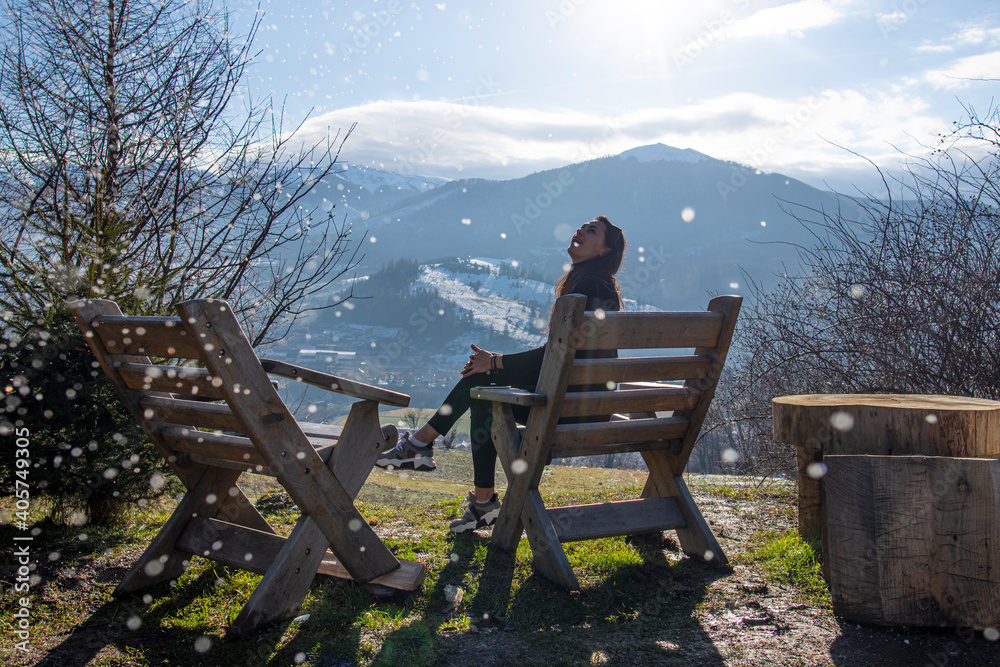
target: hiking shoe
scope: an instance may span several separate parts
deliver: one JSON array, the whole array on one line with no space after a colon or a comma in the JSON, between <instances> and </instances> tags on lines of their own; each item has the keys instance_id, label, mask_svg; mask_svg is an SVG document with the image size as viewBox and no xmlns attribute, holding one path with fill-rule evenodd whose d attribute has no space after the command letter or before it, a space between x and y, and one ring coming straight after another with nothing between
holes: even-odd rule
<instances>
[{"instance_id":1,"label":"hiking shoe","mask_svg":"<svg viewBox=\"0 0 1000 667\"><path fill-rule=\"evenodd\" d=\"M419 471L429 471L436 468L436 464L433 458L433 442L423 447L414 444L410 439L410 432L406 431L400 438L397 444L393 449L383 453L376 461L376 465L383 468L412 469Z\"/></svg>"},{"instance_id":2,"label":"hiking shoe","mask_svg":"<svg viewBox=\"0 0 1000 667\"><path fill-rule=\"evenodd\" d=\"M450 523L450 531L457 533L462 533L494 525L499 514L501 505L495 492L488 501L479 502L475 498L474 492L470 491L467 497L467 503L465 511L462 517Z\"/></svg>"}]
</instances>

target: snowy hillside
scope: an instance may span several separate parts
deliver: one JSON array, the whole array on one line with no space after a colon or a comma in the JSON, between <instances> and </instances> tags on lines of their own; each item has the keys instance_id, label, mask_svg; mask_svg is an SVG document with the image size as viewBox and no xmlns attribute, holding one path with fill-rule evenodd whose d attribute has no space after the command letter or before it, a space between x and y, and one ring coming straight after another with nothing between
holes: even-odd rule
<instances>
[{"instance_id":1,"label":"snowy hillside","mask_svg":"<svg viewBox=\"0 0 1000 667\"><path fill-rule=\"evenodd\" d=\"M466 261L473 271L459 271L446 269L440 264L422 266L421 274L411 288L433 288L442 300L454 305L459 311L471 313L475 324L489 329L498 334L504 334L513 341L528 346L541 345L545 339L549 313L554 298L554 285L529 278L507 275L501 270L512 263L490 258L475 258ZM654 306L626 299L625 310L655 310Z\"/></svg>"},{"instance_id":2,"label":"snowy hillside","mask_svg":"<svg viewBox=\"0 0 1000 667\"><path fill-rule=\"evenodd\" d=\"M415 193L424 193L449 181L445 179L416 175L410 176L388 172L372 168L352 165L344 165L345 169L337 174L338 179L364 188L373 192L384 191L409 191Z\"/></svg>"},{"instance_id":3,"label":"snowy hillside","mask_svg":"<svg viewBox=\"0 0 1000 667\"><path fill-rule=\"evenodd\" d=\"M485 327L499 334L506 333L510 339L531 347L544 343L544 336L541 332L547 327L547 318L543 317L544 308L552 301L553 286L534 280L500 275L500 261L488 259L474 259L470 264L488 273L465 273L445 269L440 264L422 267L422 273L413 287L434 288L442 300L447 301L463 311L470 312L476 325Z\"/></svg>"}]
</instances>

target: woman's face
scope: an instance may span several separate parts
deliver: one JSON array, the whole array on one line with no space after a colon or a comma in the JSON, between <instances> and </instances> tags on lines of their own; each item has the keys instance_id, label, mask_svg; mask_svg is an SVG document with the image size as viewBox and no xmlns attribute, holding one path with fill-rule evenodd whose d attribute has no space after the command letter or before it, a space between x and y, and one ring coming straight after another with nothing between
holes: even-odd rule
<instances>
[{"instance_id":1,"label":"woman's face","mask_svg":"<svg viewBox=\"0 0 1000 667\"><path fill-rule=\"evenodd\" d=\"M584 224L573 236L567 251L574 264L602 255L610 250L605 244L605 226L602 221L593 220Z\"/></svg>"}]
</instances>

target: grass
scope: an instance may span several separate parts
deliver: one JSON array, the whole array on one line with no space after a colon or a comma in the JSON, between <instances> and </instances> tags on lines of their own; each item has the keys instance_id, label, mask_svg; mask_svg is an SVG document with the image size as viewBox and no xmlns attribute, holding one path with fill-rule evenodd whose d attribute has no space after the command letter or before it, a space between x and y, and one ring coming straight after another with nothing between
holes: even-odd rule
<instances>
[{"instance_id":1,"label":"grass","mask_svg":"<svg viewBox=\"0 0 1000 667\"><path fill-rule=\"evenodd\" d=\"M753 539L755 545L743 558L745 562L756 565L771 579L778 582L795 586L809 601L821 604L830 604L829 588L822 575L821 560L821 540L804 540L795 530L791 531L770 531L756 534Z\"/></svg>"},{"instance_id":2,"label":"grass","mask_svg":"<svg viewBox=\"0 0 1000 667\"><path fill-rule=\"evenodd\" d=\"M695 486L714 496L731 500L754 500L769 499L781 501L794 502L797 496L797 487L794 483L785 480L769 479L724 477L712 475L713 476L694 476L688 486Z\"/></svg>"},{"instance_id":3,"label":"grass","mask_svg":"<svg viewBox=\"0 0 1000 667\"><path fill-rule=\"evenodd\" d=\"M471 476L471 456L467 451L436 451L439 468L430 474L374 471L359 497L358 508L397 556L425 563L428 575L421 590L384 599L353 583L318 577L305 600L297 620L281 623L248 640L226 638L225 633L261 577L200 558L193 558L189 568L173 582L120 598L110 596L114 586L169 515L177 501L169 497L135 510L124 525L107 528L66 526L43 520L31 550L38 563L32 588L35 644L58 645L49 659L62 664L118 665L181 664L423 665L474 661L483 648L504 640L505 661L529 664L585 664L609 650L624 622L632 634L648 630L660 640L642 648L655 660L681 660L686 643L704 634L692 617L709 584L721 575L671 553L662 540L612 538L565 544L567 555L582 584L580 591L565 591L534 572L526 539L513 555L491 547L485 534L449 534L446 523L458 516ZM644 472L550 467L545 472L544 498L549 506L637 497ZM298 514L291 499L270 479L251 476L241 483L277 532L288 534ZM31 664L42 655L25 656L14 648L12 613L17 609L18 597L7 589L0 601L0 648L4 664ZM11 545L12 527L0 525L0 539ZM8 556L0 556L0 568L11 572L15 566Z\"/></svg>"}]
</instances>

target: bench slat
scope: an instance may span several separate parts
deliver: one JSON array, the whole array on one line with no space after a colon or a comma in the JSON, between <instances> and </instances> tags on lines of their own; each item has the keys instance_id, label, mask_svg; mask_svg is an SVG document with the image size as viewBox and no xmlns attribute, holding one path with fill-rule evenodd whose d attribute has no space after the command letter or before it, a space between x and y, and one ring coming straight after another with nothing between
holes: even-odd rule
<instances>
[{"instance_id":1,"label":"bench slat","mask_svg":"<svg viewBox=\"0 0 1000 667\"><path fill-rule=\"evenodd\" d=\"M680 355L669 357L629 357L614 359L577 359L570 371L569 385L604 384L608 382L675 381L704 378L708 374L711 363L707 357L691 355Z\"/></svg>"},{"instance_id":2,"label":"bench slat","mask_svg":"<svg viewBox=\"0 0 1000 667\"><path fill-rule=\"evenodd\" d=\"M696 406L702 394L698 390L687 388L650 388L619 391L567 392L564 399L561 415L565 417L576 416L681 410L689 410Z\"/></svg>"},{"instance_id":3,"label":"bench slat","mask_svg":"<svg viewBox=\"0 0 1000 667\"><path fill-rule=\"evenodd\" d=\"M597 456L618 453L663 451L675 453L679 450L683 443L683 439L671 439L669 440L659 440L617 443L605 443L586 445L581 444L564 447L554 447L549 451L553 459L570 458L588 456Z\"/></svg>"},{"instance_id":4,"label":"bench slat","mask_svg":"<svg viewBox=\"0 0 1000 667\"><path fill-rule=\"evenodd\" d=\"M695 348L704 347L713 348L717 345L725 317L721 313L707 311L676 313L668 319L664 318L665 313L641 312L608 313L602 320L593 313L587 313L582 328L578 349L594 349Z\"/></svg>"},{"instance_id":5,"label":"bench slat","mask_svg":"<svg viewBox=\"0 0 1000 667\"><path fill-rule=\"evenodd\" d=\"M540 406L545 404L545 396L540 394L513 387L478 387L470 390L472 397L478 399L512 404L526 406Z\"/></svg>"},{"instance_id":6,"label":"bench slat","mask_svg":"<svg viewBox=\"0 0 1000 667\"><path fill-rule=\"evenodd\" d=\"M560 424L555 427L552 443L553 457L556 450L583 447L590 447L615 443L634 443L683 438L689 427L689 420L682 417L666 417L662 418L577 424Z\"/></svg>"},{"instance_id":7,"label":"bench slat","mask_svg":"<svg viewBox=\"0 0 1000 667\"><path fill-rule=\"evenodd\" d=\"M198 341L184 329L179 318L165 317L144 317L103 316L93 319L91 325L109 354L200 359L203 351Z\"/></svg>"},{"instance_id":8,"label":"bench slat","mask_svg":"<svg viewBox=\"0 0 1000 667\"><path fill-rule=\"evenodd\" d=\"M196 427L211 430L219 430L239 433L244 430L228 405L149 396L139 399L139 406L144 412L145 419L152 422L163 422Z\"/></svg>"},{"instance_id":9,"label":"bench slat","mask_svg":"<svg viewBox=\"0 0 1000 667\"><path fill-rule=\"evenodd\" d=\"M225 400L225 394L221 386L221 379L214 382L207 370L187 367L125 363L116 368L129 389L165 392L191 396L198 399Z\"/></svg>"},{"instance_id":10,"label":"bench slat","mask_svg":"<svg viewBox=\"0 0 1000 667\"><path fill-rule=\"evenodd\" d=\"M400 407L407 407L411 398L407 395L347 379L280 361L269 359L261 359L261 365L267 373L306 383L321 388L334 391L357 398L376 401L383 404Z\"/></svg>"},{"instance_id":11,"label":"bench slat","mask_svg":"<svg viewBox=\"0 0 1000 667\"><path fill-rule=\"evenodd\" d=\"M652 532L679 528L687 525L675 497L658 497L654 498L575 506L551 508L548 513L560 542L595 539L604 537Z\"/></svg>"},{"instance_id":12,"label":"bench slat","mask_svg":"<svg viewBox=\"0 0 1000 667\"><path fill-rule=\"evenodd\" d=\"M199 516L191 519L178 541L178 546L187 552L201 556L209 555L213 559L244 569L261 574L266 572L284 545L286 539L276 535L234 525L218 520ZM399 559L400 567L368 582L394 589L411 591L419 589L424 580L425 568L421 563ZM335 554L328 550L316 573L343 579L352 580L351 576L338 560Z\"/></svg>"}]
</instances>

